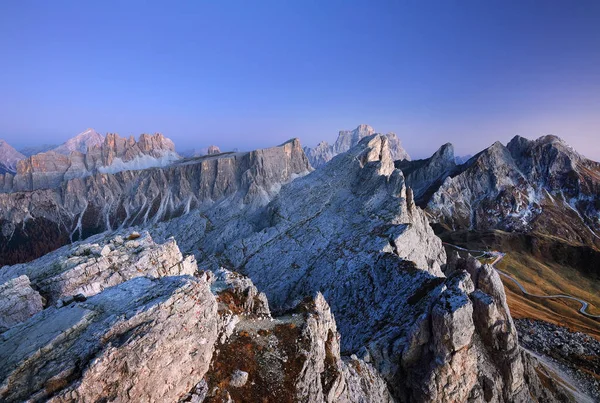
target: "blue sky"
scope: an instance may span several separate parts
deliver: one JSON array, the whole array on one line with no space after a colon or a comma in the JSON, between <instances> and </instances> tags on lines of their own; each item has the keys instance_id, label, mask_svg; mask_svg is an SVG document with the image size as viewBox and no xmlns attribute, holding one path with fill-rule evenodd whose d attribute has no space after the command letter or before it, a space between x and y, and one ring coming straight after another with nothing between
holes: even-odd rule
<instances>
[{"instance_id":1,"label":"blue sky","mask_svg":"<svg viewBox=\"0 0 600 403\"><path fill-rule=\"evenodd\" d=\"M304 144L314 145L320 140L334 141L338 131L366 123L381 132L396 131L413 157L426 157L445 141L454 142L459 154L474 153L498 140L505 142L517 133L530 138L549 133L560 135L586 155L600 161L600 1L478 1L315 1L309 0L243 1L77 2L59 1L0 2L0 137L17 146L59 142L87 128L126 135L160 131L174 140L180 149L216 144L225 149L249 149L273 145L298 136Z\"/></svg>"}]
</instances>

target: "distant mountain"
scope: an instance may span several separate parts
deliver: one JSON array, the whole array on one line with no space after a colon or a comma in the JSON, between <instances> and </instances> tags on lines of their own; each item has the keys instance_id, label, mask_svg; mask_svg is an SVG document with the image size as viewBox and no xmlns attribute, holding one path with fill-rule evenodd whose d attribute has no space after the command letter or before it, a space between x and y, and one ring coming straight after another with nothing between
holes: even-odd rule
<instances>
[{"instance_id":1,"label":"distant mountain","mask_svg":"<svg viewBox=\"0 0 600 403\"><path fill-rule=\"evenodd\" d=\"M103 136L92 129L87 129L87 130L70 139L61 145L51 150L60 154L69 155L71 152L76 151L83 153L87 153L88 147L98 146L102 144L104 140L104 136Z\"/></svg>"},{"instance_id":2,"label":"distant mountain","mask_svg":"<svg viewBox=\"0 0 600 403\"><path fill-rule=\"evenodd\" d=\"M59 187L65 181L75 178L82 178L98 173L115 173L128 170L137 170L168 165L180 158L175 151L175 146L171 140L158 133L153 135L142 134L137 142L132 135L130 138L123 138L116 134L108 134L100 144L94 144L97 139L96 133L87 131L61 146L64 150L88 144L85 154L75 149L66 154L53 150L28 157L23 159L16 165L16 175L0 175L0 192L30 191L38 189L45 189Z\"/></svg>"},{"instance_id":3,"label":"distant mountain","mask_svg":"<svg viewBox=\"0 0 600 403\"><path fill-rule=\"evenodd\" d=\"M331 146L325 141L320 142L315 148L304 147L305 154L314 168L320 168L337 155L346 152L359 143L364 138L375 134L374 130L370 125L362 124L353 130L343 130L339 132L336 142ZM393 160L410 160L410 156L402 147L401 142L395 133L390 132L385 135L389 142L389 146Z\"/></svg>"},{"instance_id":4,"label":"distant mountain","mask_svg":"<svg viewBox=\"0 0 600 403\"><path fill-rule=\"evenodd\" d=\"M21 154L4 140L0 140L0 174L11 173L16 173L17 162L25 158L25 155Z\"/></svg>"},{"instance_id":5,"label":"distant mountain","mask_svg":"<svg viewBox=\"0 0 600 403\"><path fill-rule=\"evenodd\" d=\"M211 145L211 146L199 149L189 149L179 153L182 157L187 158L198 157L208 155L214 155L222 153L222 152L219 147L215 145Z\"/></svg>"},{"instance_id":6,"label":"distant mountain","mask_svg":"<svg viewBox=\"0 0 600 403\"><path fill-rule=\"evenodd\" d=\"M453 155L446 144L446 152L437 151L430 159L410 162L399 166L404 172L408 183L415 189L418 204L426 208L433 220L451 229L466 229L482 231L493 229L523 232L541 232L573 242L600 246L600 164L580 155L561 139L555 136L544 136L533 141L517 136L505 146L498 141L459 166L455 165Z\"/></svg>"},{"instance_id":7,"label":"distant mountain","mask_svg":"<svg viewBox=\"0 0 600 403\"><path fill-rule=\"evenodd\" d=\"M455 156L455 162L457 165L461 165L468 161L469 159L473 157L471 154L467 154L469 155L461 156Z\"/></svg>"},{"instance_id":8,"label":"distant mountain","mask_svg":"<svg viewBox=\"0 0 600 403\"><path fill-rule=\"evenodd\" d=\"M56 144L43 144L45 145L25 147L18 151L26 157L27 157L52 150L58 147Z\"/></svg>"}]
</instances>

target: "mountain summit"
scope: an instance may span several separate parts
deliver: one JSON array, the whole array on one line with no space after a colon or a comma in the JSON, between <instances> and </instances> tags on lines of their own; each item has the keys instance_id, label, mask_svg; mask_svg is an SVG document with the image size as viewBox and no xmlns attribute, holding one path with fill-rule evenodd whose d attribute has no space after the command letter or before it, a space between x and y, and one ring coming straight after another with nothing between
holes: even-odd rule
<instances>
[{"instance_id":1,"label":"mountain summit","mask_svg":"<svg viewBox=\"0 0 600 403\"><path fill-rule=\"evenodd\" d=\"M104 136L98 133L93 129L90 128L85 131L66 141L66 142L52 150L53 151L60 154L69 155L71 152L76 151L83 153L87 153L88 149L93 146L101 145L104 140Z\"/></svg>"},{"instance_id":2,"label":"mountain summit","mask_svg":"<svg viewBox=\"0 0 600 403\"><path fill-rule=\"evenodd\" d=\"M362 139L376 134L374 129L370 125L362 124L353 130L343 130L339 132L336 142L331 146L325 141L320 142L315 148L305 147L303 148L311 164L315 168L319 168L324 165L335 156L348 151L359 143ZM395 133L391 132L384 135L388 139L391 156L393 160L410 160L410 156L403 148L400 140Z\"/></svg>"}]
</instances>

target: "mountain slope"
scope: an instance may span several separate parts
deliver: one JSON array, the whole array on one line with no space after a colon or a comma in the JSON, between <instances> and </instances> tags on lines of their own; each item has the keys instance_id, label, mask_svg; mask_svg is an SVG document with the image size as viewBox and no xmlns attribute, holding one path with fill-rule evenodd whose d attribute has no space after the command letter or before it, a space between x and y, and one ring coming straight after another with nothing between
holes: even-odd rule
<instances>
[{"instance_id":1,"label":"mountain slope","mask_svg":"<svg viewBox=\"0 0 600 403\"><path fill-rule=\"evenodd\" d=\"M3 140L0 139L0 175L7 173L15 174L18 161L20 161L26 157Z\"/></svg>"},{"instance_id":2,"label":"mountain slope","mask_svg":"<svg viewBox=\"0 0 600 403\"><path fill-rule=\"evenodd\" d=\"M25 192L0 193L0 223L2 230L0 237L0 264L14 263L35 258L70 241L110 229L164 220L184 214L195 208L205 207L227 198L240 205L258 205L266 203L277 191L281 184L307 172L310 168L297 139L276 147L244 153L231 153L186 160L163 167L148 169L101 173L59 181L57 186ZM160 143L161 139L146 137L133 147L131 141L108 135L105 141L112 147L93 148L87 156L90 161L115 161L135 156L138 150L159 155L160 149L153 148L153 141Z\"/></svg>"},{"instance_id":3,"label":"mountain slope","mask_svg":"<svg viewBox=\"0 0 600 403\"><path fill-rule=\"evenodd\" d=\"M75 136L56 148L51 150L60 154L69 155L71 152L76 151L84 154L88 152L88 148L101 145L104 140L104 136L103 136L92 129L87 129L87 130Z\"/></svg>"}]
</instances>

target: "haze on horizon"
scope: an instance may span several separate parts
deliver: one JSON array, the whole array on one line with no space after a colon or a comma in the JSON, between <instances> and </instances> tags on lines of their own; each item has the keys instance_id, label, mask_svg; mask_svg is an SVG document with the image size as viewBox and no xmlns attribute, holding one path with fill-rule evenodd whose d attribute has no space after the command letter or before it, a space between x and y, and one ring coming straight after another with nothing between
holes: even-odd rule
<instances>
[{"instance_id":1,"label":"haze on horizon","mask_svg":"<svg viewBox=\"0 0 600 403\"><path fill-rule=\"evenodd\" d=\"M271 1L249 2L232 0L227 2L196 2L169 4L162 2L5 2L0 5L0 49L3 61L0 67L0 137L16 147L62 142L90 126L101 133L116 132L124 136L160 132L173 139L179 150L216 144L223 149L250 149L278 144L298 136L304 145L315 146L320 140L335 141L338 131L366 123L379 132L395 131L413 158L426 158L445 142L455 143L457 155L474 154L497 140L505 143L517 134L530 138L556 133L587 157L600 161L600 1L429 1L423 2L313 1L291 2Z\"/></svg>"}]
</instances>

